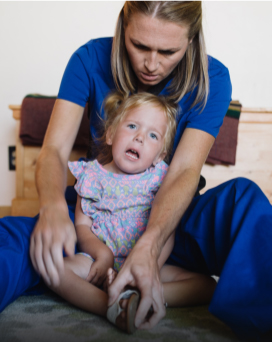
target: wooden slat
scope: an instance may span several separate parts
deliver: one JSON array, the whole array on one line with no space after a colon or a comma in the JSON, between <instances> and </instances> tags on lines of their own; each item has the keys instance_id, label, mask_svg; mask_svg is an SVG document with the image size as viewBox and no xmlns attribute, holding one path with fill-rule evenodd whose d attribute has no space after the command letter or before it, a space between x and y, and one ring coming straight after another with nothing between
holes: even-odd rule
<instances>
[{"instance_id":1,"label":"wooden slat","mask_svg":"<svg viewBox=\"0 0 272 342\"><path fill-rule=\"evenodd\" d=\"M41 149L40 147L28 146L24 146L24 155L23 166L24 174L22 182L23 182L23 190L24 198L34 199L39 197L36 189L35 180L35 172L37 160L39 154ZM78 160L81 157L85 157L86 153L85 149L81 149L77 148L72 150L69 160L72 161ZM67 185L73 185L75 180L73 175L69 171L67 174Z\"/></svg>"},{"instance_id":2,"label":"wooden slat","mask_svg":"<svg viewBox=\"0 0 272 342\"><path fill-rule=\"evenodd\" d=\"M247 123L272 123L272 107L271 109L259 108L250 108L242 107L241 114L239 122L242 123L242 122Z\"/></svg>"},{"instance_id":3,"label":"wooden slat","mask_svg":"<svg viewBox=\"0 0 272 342\"><path fill-rule=\"evenodd\" d=\"M13 112L13 118L16 120L20 120L21 116L21 105L9 105L9 107Z\"/></svg>"},{"instance_id":4,"label":"wooden slat","mask_svg":"<svg viewBox=\"0 0 272 342\"><path fill-rule=\"evenodd\" d=\"M272 108L261 108L263 107L256 108L242 107L242 112L253 113L272 113Z\"/></svg>"},{"instance_id":5,"label":"wooden slat","mask_svg":"<svg viewBox=\"0 0 272 342\"><path fill-rule=\"evenodd\" d=\"M37 159L41 149L41 147L31 146L25 146L24 149L25 152L23 164L24 164L24 176L23 180L24 198L38 198L38 194L36 189L35 180L35 174Z\"/></svg>"},{"instance_id":6,"label":"wooden slat","mask_svg":"<svg viewBox=\"0 0 272 342\"><path fill-rule=\"evenodd\" d=\"M6 216L10 216L11 214L11 206L0 206L0 218L2 218Z\"/></svg>"},{"instance_id":7,"label":"wooden slat","mask_svg":"<svg viewBox=\"0 0 272 342\"><path fill-rule=\"evenodd\" d=\"M19 137L20 121L17 121L16 124L16 174L16 197L19 198L23 198L24 196L24 150L25 152L24 146L23 146Z\"/></svg>"},{"instance_id":8,"label":"wooden slat","mask_svg":"<svg viewBox=\"0 0 272 342\"><path fill-rule=\"evenodd\" d=\"M272 123L272 113L254 113L242 112L240 118L239 123Z\"/></svg>"},{"instance_id":9,"label":"wooden slat","mask_svg":"<svg viewBox=\"0 0 272 342\"><path fill-rule=\"evenodd\" d=\"M39 212L39 200L37 199L24 199L16 198L12 200L11 215L14 216L21 216L32 217L36 216Z\"/></svg>"}]
</instances>

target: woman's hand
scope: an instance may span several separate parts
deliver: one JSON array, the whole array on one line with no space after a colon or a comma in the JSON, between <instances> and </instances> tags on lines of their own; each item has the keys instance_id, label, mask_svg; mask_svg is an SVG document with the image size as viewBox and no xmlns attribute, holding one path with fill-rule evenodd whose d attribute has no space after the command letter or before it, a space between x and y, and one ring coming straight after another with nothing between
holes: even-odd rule
<instances>
[{"instance_id":1,"label":"woman's hand","mask_svg":"<svg viewBox=\"0 0 272 342\"><path fill-rule=\"evenodd\" d=\"M63 249L68 256L72 256L74 254L76 239L74 224L70 219L68 214L67 205L64 210L56 207L56 206L53 207L43 208L31 237L30 246L30 255L32 263L35 269L43 278L47 284L57 286L60 280L59 274L63 271Z\"/></svg>"},{"instance_id":2,"label":"woman's hand","mask_svg":"<svg viewBox=\"0 0 272 342\"><path fill-rule=\"evenodd\" d=\"M76 241L77 241L74 225L69 216L67 204L64 199L62 205L53 203L42 208L40 211L39 217L30 239L30 257L34 268L42 277L46 284L56 286L60 283L60 274L64 271L63 254L63 250L68 257L74 255Z\"/></svg>"},{"instance_id":3,"label":"woman's hand","mask_svg":"<svg viewBox=\"0 0 272 342\"><path fill-rule=\"evenodd\" d=\"M157 256L157 253L154 253L149 243L147 243L148 239L140 239L135 246L127 258L123 267L108 290L109 298L108 306L111 306L116 300L126 285L129 285L140 290L141 294L141 300L137 312L135 320L135 324L136 328L149 329L153 327L164 317L166 312L164 304L163 288L160 279ZM153 313L147 322L146 317L151 306L153 309Z\"/></svg>"}]
</instances>

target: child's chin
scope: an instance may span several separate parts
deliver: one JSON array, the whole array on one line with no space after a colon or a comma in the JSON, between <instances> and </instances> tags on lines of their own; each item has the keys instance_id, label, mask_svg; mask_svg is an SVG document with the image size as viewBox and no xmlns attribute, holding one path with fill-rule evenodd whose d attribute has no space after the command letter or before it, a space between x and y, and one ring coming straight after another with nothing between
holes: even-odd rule
<instances>
[{"instance_id":1,"label":"child's chin","mask_svg":"<svg viewBox=\"0 0 272 342\"><path fill-rule=\"evenodd\" d=\"M132 167L130 168L122 168L121 172L122 171L125 175L126 174L130 175L137 174L144 172L147 168L137 167Z\"/></svg>"}]
</instances>

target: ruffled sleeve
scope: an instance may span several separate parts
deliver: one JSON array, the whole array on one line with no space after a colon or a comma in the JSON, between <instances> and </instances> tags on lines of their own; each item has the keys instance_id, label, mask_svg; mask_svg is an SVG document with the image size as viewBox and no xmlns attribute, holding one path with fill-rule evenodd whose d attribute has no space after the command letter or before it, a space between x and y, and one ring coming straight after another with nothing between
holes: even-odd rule
<instances>
[{"instance_id":1,"label":"ruffled sleeve","mask_svg":"<svg viewBox=\"0 0 272 342\"><path fill-rule=\"evenodd\" d=\"M154 193L156 193L159 189L166 174L168 169L168 165L163 161L159 163L150 171L151 175L150 179L148 183L149 191L151 191Z\"/></svg>"},{"instance_id":2,"label":"ruffled sleeve","mask_svg":"<svg viewBox=\"0 0 272 342\"><path fill-rule=\"evenodd\" d=\"M68 166L71 172L77 180L75 185L75 189L80 196L86 199L90 199L97 202L101 200L101 196L102 188L101 184L98 179L97 174L96 166L94 162L77 161L75 162L68 162Z\"/></svg>"}]
</instances>

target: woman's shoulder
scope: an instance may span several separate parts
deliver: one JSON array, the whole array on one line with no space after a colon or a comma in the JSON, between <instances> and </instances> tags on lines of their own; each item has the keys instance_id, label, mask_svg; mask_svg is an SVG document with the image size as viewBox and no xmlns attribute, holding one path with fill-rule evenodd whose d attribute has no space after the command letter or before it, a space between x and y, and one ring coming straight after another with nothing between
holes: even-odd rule
<instances>
[{"instance_id":1,"label":"woman's shoulder","mask_svg":"<svg viewBox=\"0 0 272 342\"><path fill-rule=\"evenodd\" d=\"M227 80L231 79L230 78L229 71L227 67L221 62L215 58L211 56L208 55L208 71L209 77L210 79L215 78L224 78Z\"/></svg>"},{"instance_id":2,"label":"woman's shoulder","mask_svg":"<svg viewBox=\"0 0 272 342\"><path fill-rule=\"evenodd\" d=\"M75 51L73 55L76 55L86 67L86 69L92 68L93 72L96 66L100 69L104 69L110 67L110 59L112 47L112 43L113 39L112 37L104 37L102 38L92 39L80 47Z\"/></svg>"},{"instance_id":3,"label":"woman's shoulder","mask_svg":"<svg viewBox=\"0 0 272 342\"><path fill-rule=\"evenodd\" d=\"M208 103L216 92L216 94L222 93L227 98L227 102L231 100L231 88L232 90L230 75L228 68L220 61L213 57L208 55L208 64L209 86L209 92ZM184 113L190 110L193 112L195 111L199 113L198 107L196 105L192 111L191 108L192 105L196 96L198 87L197 86L194 90L188 93L180 100L179 104L182 109L183 114Z\"/></svg>"},{"instance_id":4,"label":"woman's shoulder","mask_svg":"<svg viewBox=\"0 0 272 342\"><path fill-rule=\"evenodd\" d=\"M111 51L113 38L111 37L105 37L101 38L98 38L89 40L88 42L84 44L75 51L75 53L83 54L86 51L90 53L97 52L105 53L106 54Z\"/></svg>"}]
</instances>

